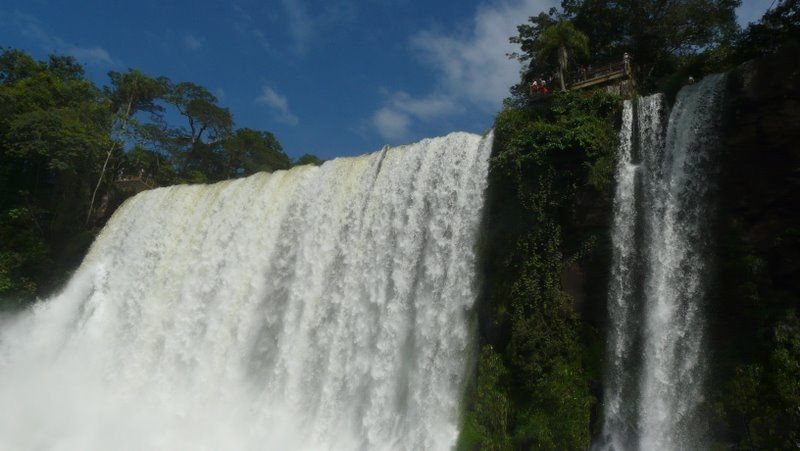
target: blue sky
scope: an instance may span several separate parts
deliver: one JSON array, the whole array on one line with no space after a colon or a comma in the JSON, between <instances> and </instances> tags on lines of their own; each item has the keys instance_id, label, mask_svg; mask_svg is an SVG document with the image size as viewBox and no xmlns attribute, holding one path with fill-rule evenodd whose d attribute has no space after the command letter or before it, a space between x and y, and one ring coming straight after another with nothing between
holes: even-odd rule
<instances>
[{"instance_id":1,"label":"blue sky","mask_svg":"<svg viewBox=\"0 0 800 451\"><path fill-rule=\"evenodd\" d=\"M85 64L89 76L99 84L105 84L108 70L139 69L151 75L164 75L175 81L193 81L209 88L233 113L237 126L274 131L292 158L310 152L326 159L341 155L355 155L456 130L485 132L518 73L519 65L504 56L512 50L506 39L515 32L515 25L557 3L551 0L471 0L449 1L387 0L279 0L195 1L142 0L131 2L80 0L65 2L38 0L3 0L0 4L0 46L20 48L41 59L51 52L73 55ZM744 0L738 12L740 24L757 19L773 0Z\"/></svg>"}]
</instances>

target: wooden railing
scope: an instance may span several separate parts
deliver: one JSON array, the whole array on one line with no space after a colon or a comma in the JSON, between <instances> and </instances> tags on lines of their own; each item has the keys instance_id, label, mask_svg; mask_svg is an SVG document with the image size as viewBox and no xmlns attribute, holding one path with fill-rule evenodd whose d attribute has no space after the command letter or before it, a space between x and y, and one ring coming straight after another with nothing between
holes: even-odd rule
<instances>
[{"instance_id":1,"label":"wooden railing","mask_svg":"<svg viewBox=\"0 0 800 451\"><path fill-rule=\"evenodd\" d=\"M571 79L575 81L569 85L569 89L581 89L586 88L618 79L626 78L630 76L630 65L628 60L613 63L586 71L574 73Z\"/></svg>"}]
</instances>

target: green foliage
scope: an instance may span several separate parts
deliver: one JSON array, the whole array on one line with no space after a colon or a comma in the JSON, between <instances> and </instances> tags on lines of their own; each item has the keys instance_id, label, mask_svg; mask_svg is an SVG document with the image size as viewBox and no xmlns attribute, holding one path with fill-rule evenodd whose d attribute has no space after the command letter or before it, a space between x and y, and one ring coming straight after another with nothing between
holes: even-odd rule
<instances>
[{"instance_id":1,"label":"green foliage","mask_svg":"<svg viewBox=\"0 0 800 451\"><path fill-rule=\"evenodd\" d=\"M111 134L115 139L111 143L99 171L98 179L92 194L88 209L86 223L91 221L97 194L105 179L111 158L121 145L121 140L125 139L129 123L134 122L134 116L139 112L159 113L163 111L162 107L156 103L157 99L166 93L168 82L165 78L153 79L138 71L130 70L125 73L109 72L111 87L104 90L109 103L109 107L115 118L112 127Z\"/></svg>"},{"instance_id":2,"label":"green foliage","mask_svg":"<svg viewBox=\"0 0 800 451\"><path fill-rule=\"evenodd\" d=\"M764 349L765 355L762 362L745 363L737 366L731 378L723 388L724 392L723 397L718 403L717 412L730 426L740 431L738 440L740 448L749 449L790 449L800 442L800 377L800 320L794 315L775 322L770 339Z\"/></svg>"},{"instance_id":3,"label":"green foliage","mask_svg":"<svg viewBox=\"0 0 800 451\"><path fill-rule=\"evenodd\" d=\"M229 178L252 174L261 171L271 172L282 169L287 169L291 167L291 162L288 156L283 152L282 147L273 134L269 132L264 132L245 128L238 130L222 144L228 159L226 163Z\"/></svg>"},{"instance_id":4,"label":"green foliage","mask_svg":"<svg viewBox=\"0 0 800 451\"><path fill-rule=\"evenodd\" d=\"M184 132L185 136L180 136L179 141L187 141L192 144L202 140L204 133L208 134L208 140L215 141L222 139L230 135L233 125L233 119L228 109L217 105L218 99L205 88L190 82L181 82L171 87L164 99L176 108L187 120L189 127L188 133Z\"/></svg>"},{"instance_id":5,"label":"green foliage","mask_svg":"<svg viewBox=\"0 0 800 451\"><path fill-rule=\"evenodd\" d=\"M789 449L800 440L800 325L796 295L797 283L786 286L776 282L785 266L797 258L800 242L799 234L790 230L774 242L788 258L780 262L763 259L764 251L753 248L742 231L740 222L734 221L723 241L722 285L721 308L728 311L713 318L716 328L715 347L719 358L716 380L724 381L712 392L716 400L716 414L727 430L717 434L722 437L728 436L743 449Z\"/></svg>"},{"instance_id":6,"label":"green foliage","mask_svg":"<svg viewBox=\"0 0 800 451\"><path fill-rule=\"evenodd\" d=\"M36 61L26 53L22 51L14 49L5 49L0 54L0 83L9 84L16 82L17 80L30 77L41 71L42 65Z\"/></svg>"},{"instance_id":7,"label":"green foliage","mask_svg":"<svg viewBox=\"0 0 800 451\"><path fill-rule=\"evenodd\" d=\"M83 222L75 212L85 212L88 206L95 161L101 158L110 141L107 131L112 119L101 91L84 78L82 68L70 57L51 57L48 62L37 62L23 53L15 50L8 50L0 54L0 190L0 227L3 233L0 249L0 295L19 298L38 293L46 283L45 271L51 270L49 265L65 252L69 238L80 231Z\"/></svg>"},{"instance_id":8,"label":"green foliage","mask_svg":"<svg viewBox=\"0 0 800 451\"><path fill-rule=\"evenodd\" d=\"M126 112L130 115L140 111L152 113L164 111L162 106L158 105L157 100L163 97L168 91L168 81L165 77L152 78L137 70L132 69L124 73L112 71L108 73L110 85L105 91L108 98L111 103L110 107L112 111L122 114Z\"/></svg>"},{"instance_id":9,"label":"green foliage","mask_svg":"<svg viewBox=\"0 0 800 451\"><path fill-rule=\"evenodd\" d=\"M120 155L115 162L114 174L129 174L133 175L143 173L158 186L163 186L186 182L176 171L170 161L169 157L155 150L149 149L137 144L132 148Z\"/></svg>"},{"instance_id":10,"label":"green foliage","mask_svg":"<svg viewBox=\"0 0 800 451\"><path fill-rule=\"evenodd\" d=\"M631 55L636 66L639 84L645 88L652 87L653 81L673 72L684 57L706 52L725 45L733 40L737 31L735 11L741 0L670 0L655 2L632 0L613 1L605 0L562 0L562 6L564 13L576 27L588 36L593 61L600 62L611 60L619 60L625 51Z\"/></svg>"},{"instance_id":11,"label":"green foliage","mask_svg":"<svg viewBox=\"0 0 800 451\"><path fill-rule=\"evenodd\" d=\"M735 57L736 61L742 61L766 55L771 55L787 49L800 49L800 0L780 0L777 5L766 12L762 19L755 23L750 24L741 36L736 44Z\"/></svg>"},{"instance_id":12,"label":"green foliage","mask_svg":"<svg viewBox=\"0 0 800 451\"><path fill-rule=\"evenodd\" d=\"M464 449L585 449L589 443L590 411L595 401L588 388L596 366L583 360L589 354L584 338L587 324L560 282L562 273L567 263L585 258L593 242L589 236L575 233L565 238L564 231L575 227L582 210L579 199L587 193L607 194L611 185L611 170L615 161L616 137L615 122L619 112L619 98L603 93L585 95L572 92L554 94L547 106L507 106L495 120L495 146L490 166L490 190L488 202L488 241L483 257L486 277L481 308L481 338L485 345L480 357L476 388L470 392L461 443ZM509 412L498 418L497 411Z\"/></svg>"},{"instance_id":13,"label":"green foliage","mask_svg":"<svg viewBox=\"0 0 800 451\"><path fill-rule=\"evenodd\" d=\"M800 0L781 0L774 8L770 8L759 21L749 24L745 30L701 52L683 55L672 60L670 67L672 71L653 81L656 88L667 95L667 99L673 99L690 75L697 79L708 74L735 70L740 64L759 58L769 57L781 60L781 64L790 67L796 64L800 47Z\"/></svg>"},{"instance_id":14,"label":"green foliage","mask_svg":"<svg viewBox=\"0 0 800 451\"><path fill-rule=\"evenodd\" d=\"M479 357L477 377L477 385L470 394L471 407L466 416L457 447L460 450L503 450L512 449L509 425L511 404L508 395L508 381L509 375L501 357L496 353L491 345L485 345L482 349Z\"/></svg>"},{"instance_id":15,"label":"green foliage","mask_svg":"<svg viewBox=\"0 0 800 451\"><path fill-rule=\"evenodd\" d=\"M37 283L31 276L45 269L48 262L47 250L33 212L23 207L8 209L0 219L0 235L6 237L0 251L0 293L11 293L22 296L29 296L35 293L37 289Z\"/></svg>"},{"instance_id":16,"label":"green foliage","mask_svg":"<svg viewBox=\"0 0 800 451\"><path fill-rule=\"evenodd\" d=\"M529 17L529 23L524 23L517 26L517 30L518 34L509 38L510 43L519 45L521 51L512 53L508 57L524 62L535 64L542 63L535 57L539 52L542 40L542 32L557 23L557 10L553 7L548 13L542 12L536 16Z\"/></svg>"},{"instance_id":17,"label":"green foliage","mask_svg":"<svg viewBox=\"0 0 800 451\"><path fill-rule=\"evenodd\" d=\"M600 65L620 61L626 52L632 56L634 71L640 90L649 91L659 86L659 81L681 69L686 70L681 79L684 83L689 73L699 77L701 72L689 72L687 65L699 66L695 56L703 55L708 62L724 62L729 58L738 29L735 12L741 0L668 0L657 2L630 0L562 0L560 12L554 9L529 18L529 23L518 26L518 35L511 38L511 42L520 45L520 51L508 55L528 64L528 70L523 76L522 83L512 88L512 94L523 95L526 77L553 72L557 69L566 76L566 62L578 55L589 65ZM559 63L553 60L553 54L558 52L558 44L543 45L543 43L570 42L572 56L561 52ZM561 50L570 50L570 45L565 45Z\"/></svg>"},{"instance_id":18,"label":"green foliage","mask_svg":"<svg viewBox=\"0 0 800 451\"><path fill-rule=\"evenodd\" d=\"M539 60L547 61L551 62L556 59L558 66L558 77L562 91L566 88L566 76L570 57L584 59L588 57L588 39L586 35L576 29L571 22L562 19L544 29L541 34L536 55Z\"/></svg>"},{"instance_id":19,"label":"green foliage","mask_svg":"<svg viewBox=\"0 0 800 451\"><path fill-rule=\"evenodd\" d=\"M314 155L310 154L303 154L295 163L295 165L313 165L320 166L324 161Z\"/></svg>"},{"instance_id":20,"label":"green foliage","mask_svg":"<svg viewBox=\"0 0 800 451\"><path fill-rule=\"evenodd\" d=\"M677 93L686 83L690 76L698 79L709 74L733 71L741 64L754 59L770 56L784 59L783 64L790 66L795 65L800 48L800 0L781 0L774 8L770 8L759 21L749 24L746 29L735 34L728 31L711 45L699 49L693 52L684 52L666 59L652 74L645 88L653 88L657 91L665 93L668 100L674 100Z\"/></svg>"},{"instance_id":21,"label":"green foliage","mask_svg":"<svg viewBox=\"0 0 800 451\"><path fill-rule=\"evenodd\" d=\"M291 162L273 133L247 129L235 130L232 115L202 86L186 82L173 84L164 77L153 78L136 70L109 73L109 86L99 89L86 78L82 66L71 56L50 56L47 61L37 61L22 51L0 48L0 216L0 299L31 299L53 288L81 258L93 235L130 192L119 191L112 182L119 177L140 176L157 185L211 181L288 168ZM186 122L185 127L170 124L164 117L168 108L175 108Z\"/></svg>"}]
</instances>

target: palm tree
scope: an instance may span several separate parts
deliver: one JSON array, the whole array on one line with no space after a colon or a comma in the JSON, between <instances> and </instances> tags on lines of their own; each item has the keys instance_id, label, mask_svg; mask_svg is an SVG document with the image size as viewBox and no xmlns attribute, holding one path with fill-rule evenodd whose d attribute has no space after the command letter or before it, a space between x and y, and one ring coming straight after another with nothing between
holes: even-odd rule
<instances>
[{"instance_id":1,"label":"palm tree","mask_svg":"<svg viewBox=\"0 0 800 451\"><path fill-rule=\"evenodd\" d=\"M563 19L545 29L540 36L537 57L544 61L552 61L553 57L557 55L558 73L559 82L562 91L566 90L565 78L568 66L569 57L570 53L583 57L588 57L588 40L587 36L575 28L572 23L567 20Z\"/></svg>"}]
</instances>

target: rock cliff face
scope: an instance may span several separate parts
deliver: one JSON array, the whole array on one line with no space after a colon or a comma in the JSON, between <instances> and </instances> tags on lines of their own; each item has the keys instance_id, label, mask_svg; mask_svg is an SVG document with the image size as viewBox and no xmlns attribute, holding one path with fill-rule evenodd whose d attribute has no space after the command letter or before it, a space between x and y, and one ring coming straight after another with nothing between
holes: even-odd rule
<instances>
[{"instance_id":1,"label":"rock cliff face","mask_svg":"<svg viewBox=\"0 0 800 451\"><path fill-rule=\"evenodd\" d=\"M585 190L577 195L576 209L565 220L565 244L573 249L574 260L564 263L561 273L560 280L562 290L571 298L575 311L580 314L582 327L580 334L584 342L584 362L590 375L588 383L591 394L596 401L602 399L602 373L604 346L602 338L607 327L607 297L611 257L610 231L612 226L612 217L613 191L609 188L604 192ZM600 413L601 407L597 401L591 405L589 429L594 436L600 428Z\"/></svg>"},{"instance_id":2,"label":"rock cliff face","mask_svg":"<svg viewBox=\"0 0 800 451\"><path fill-rule=\"evenodd\" d=\"M762 249L785 224L786 216L793 209L797 212L800 177L798 165L800 161L800 69L796 63L787 65L785 58L774 57L746 63L734 72L729 120L724 144L725 158L722 169L725 186L724 198L730 214L734 213L747 227L747 239Z\"/></svg>"},{"instance_id":3,"label":"rock cliff face","mask_svg":"<svg viewBox=\"0 0 800 451\"><path fill-rule=\"evenodd\" d=\"M800 435L800 324L798 320L800 285L800 64L800 51L790 52L746 63L733 72L726 130L722 144L720 206L718 222L718 285L709 316L712 326L712 348L715 368L709 405L719 441L750 448L796 448Z\"/></svg>"}]
</instances>

